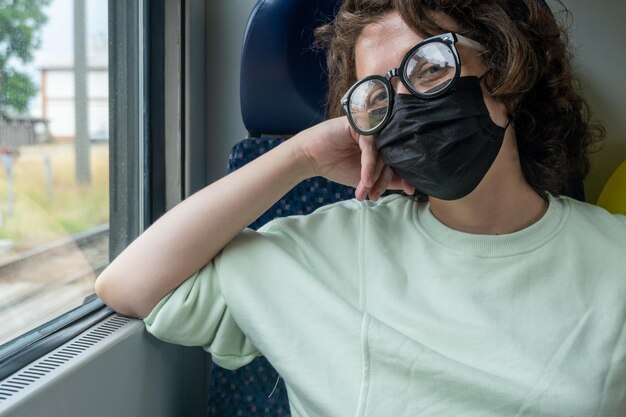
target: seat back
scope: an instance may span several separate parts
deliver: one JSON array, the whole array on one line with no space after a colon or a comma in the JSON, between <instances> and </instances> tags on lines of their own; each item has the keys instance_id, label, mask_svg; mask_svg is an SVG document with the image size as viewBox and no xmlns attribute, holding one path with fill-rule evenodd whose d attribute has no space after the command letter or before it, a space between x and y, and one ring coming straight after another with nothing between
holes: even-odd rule
<instances>
[{"instance_id":1,"label":"seat back","mask_svg":"<svg viewBox=\"0 0 626 417\"><path fill-rule=\"evenodd\" d=\"M244 38L241 74L241 107L244 124L250 136L234 146L229 156L228 172L234 171L283 142L288 137L324 120L324 104L327 87L325 56L311 48L314 28L332 19L340 0L259 0L250 16ZM290 416L290 411L284 381L278 378L278 373L264 357L257 357L249 364L232 372L213 364L210 380L208 415L212 417L235 416L239 415ZM316 176L299 184L250 225L254 230L276 217L307 214L324 205L354 197L355 189Z\"/></svg>"}]
</instances>

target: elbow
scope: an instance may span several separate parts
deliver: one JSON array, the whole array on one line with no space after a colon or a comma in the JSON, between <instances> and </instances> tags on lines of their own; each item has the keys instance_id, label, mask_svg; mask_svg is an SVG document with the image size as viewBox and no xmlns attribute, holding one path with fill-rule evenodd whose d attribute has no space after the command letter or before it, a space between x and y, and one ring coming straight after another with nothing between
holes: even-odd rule
<instances>
[{"instance_id":1,"label":"elbow","mask_svg":"<svg viewBox=\"0 0 626 417\"><path fill-rule=\"evenodd\" d=\"M112 304L114 304L111 299L110 293L105 275L106 269L98 276L95 282L95 292L98 297L109 307L113 308Z\"/></svg>"},{"instance_id":2,"label":"elbow","mask_svg":"<svg viewBox=\"0 0 626 417\"><path fill-rule=\"evenodd\" d=\"M138 306L129 302L130 295L127 288L111 275L109 269L107 268L97 277L95 284L95 290L96 294L105 304L118 313L125 316L142 319L148 315L137 309Z\"/></svg>"},{"instance_id":3,"label":"elbow","mask_svg":"<svg viewBox=\"0 0 626 417\"><path fill-rule=\"evenodd\" d=\"M108 305L107 300L108 298L106 294L105 274L106 269L98 276L95 282L95 291L97 296Z\"/></svg>"}]
</instances>

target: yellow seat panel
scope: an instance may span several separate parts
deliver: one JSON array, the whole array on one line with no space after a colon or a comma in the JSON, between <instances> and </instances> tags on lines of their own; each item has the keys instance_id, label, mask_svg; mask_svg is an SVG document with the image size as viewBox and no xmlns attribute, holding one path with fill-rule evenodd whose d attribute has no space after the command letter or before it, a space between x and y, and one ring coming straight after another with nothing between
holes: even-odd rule
<instances>
[{"instance_id":1,"label":"yellow seat panel","mask_svg":"<svg viewBox=\"0 0 626 417\"><path fill-rule=\"evenodd\" d=\"M626 215L626 161L621 163L621 164L611 176L602 191L598 199L597 204L612 213L617 214L622 214Z\"/></svg>"}]
</instances>

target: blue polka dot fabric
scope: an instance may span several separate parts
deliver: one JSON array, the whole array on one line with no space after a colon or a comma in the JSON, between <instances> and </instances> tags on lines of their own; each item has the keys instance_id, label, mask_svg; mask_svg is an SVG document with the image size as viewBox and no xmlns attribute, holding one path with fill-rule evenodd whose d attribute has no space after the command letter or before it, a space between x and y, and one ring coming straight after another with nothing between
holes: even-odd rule
<instances>
[{"instance_id":1,"label":"blue polka dot fabric","mask_svg":"<svg viewBox=\"0 0 626 417\"><path fill-rule=\"evenodd\" d=\"M288 417L290 413L285 385L277 372L264 357L257 357L249 364L234 371L225 369L213 364L211 373L208 406L208 417L256 416L270 417ZM307 214L322 206L354 197L354 188L331 182L319 176L300 183L251 224L250 228L257 229L276 217ZM228 172L232 172L282 143L286 139L280 138L249 138L239 143L231 150L228 163Z\"/></svg>"}]
</instances>

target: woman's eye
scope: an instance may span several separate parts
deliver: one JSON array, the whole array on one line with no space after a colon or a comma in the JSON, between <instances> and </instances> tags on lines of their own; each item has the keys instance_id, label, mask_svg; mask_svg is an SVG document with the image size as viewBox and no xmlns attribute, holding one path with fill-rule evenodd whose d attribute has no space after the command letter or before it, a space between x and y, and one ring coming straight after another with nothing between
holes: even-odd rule
<instances>
[{"instance_id":1,"label":"woman's eye","mask_svg":"<svg viewBox=\"0 0 626 417\"><path fill-rule=\"evenodd\" d=\"M442 66L434 64L435 65L429 65L421 69L420 74L420 78L433 78L433 76L436 76L440 74L444 74L446 70L447 65Z\"/></svg>"},{"instance_id":2,"label":"woman's eye","mask_svg":"<svg viewBox=\"0 0 626 417\"><path fill-rule=\"evenodd\" d=\"M433 62L428 62L418 68L420 69L414 69L413 73L410 76L410 81L415 89L420 92L426 92L437 88L444 83L448 82L454 75L454 68L446 63L440 64Z\"/></svg>"},{"instance_id":3,"label":"woman's eye","mask_svg":"<svg viewBox=\"0 0 626 417\"><path fill-rule=\"evenodd\" d=\"M442 68L438 66L432 66L427 70L429 74L434 74L441 70L442 70Z\"/></svg>"},{"instance_id":4,"label":"woman's eye","mask_svg":"<svg viewBox=\"0 0 626 417\"><path fill-rule=\"evenodd\" d=\"M368 107L372 108L378 106L382 103L387 100L387 95L385 91L381 89L371 94L368 101Z\"/></svg>"}]
</instances>

